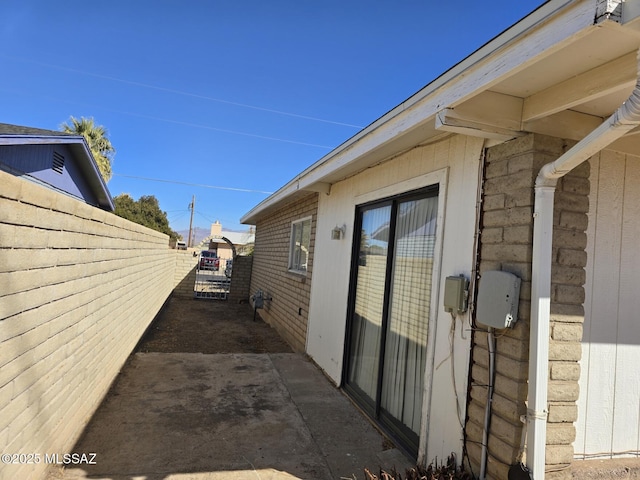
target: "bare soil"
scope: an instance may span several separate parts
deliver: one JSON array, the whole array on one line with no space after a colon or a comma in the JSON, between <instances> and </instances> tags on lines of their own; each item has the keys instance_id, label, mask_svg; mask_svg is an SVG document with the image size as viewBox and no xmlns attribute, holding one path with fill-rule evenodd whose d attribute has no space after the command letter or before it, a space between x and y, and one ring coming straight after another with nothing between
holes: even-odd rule
<instances>
[{"instance_id":1,"label":"bare soil","mask_svg":"<svg viewBox=\"0 0 640 480\"><path fill-rule=\"evenodd\" d=\"M137 346L135 352L182 353L201 353L206 354L229 353L291 353L292 349L279 335L274 329L260 319L259 314L254 321L254 310L247 304L233 304L223 300L192 299L174 296L170 298L164 308L155 319Z\"/></svg>"}]
</instances>

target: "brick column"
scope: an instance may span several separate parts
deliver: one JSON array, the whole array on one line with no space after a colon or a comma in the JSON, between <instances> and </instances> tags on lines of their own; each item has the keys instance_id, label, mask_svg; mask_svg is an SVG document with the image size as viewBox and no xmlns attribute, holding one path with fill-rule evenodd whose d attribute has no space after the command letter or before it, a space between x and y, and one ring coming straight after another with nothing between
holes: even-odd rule
<instances>
[{"instance_id":1,"label":"brick column","mask_svg":"<svg viewBox=\"0 0 640 480\"><path fill-rule=\"evenodd\" d=\"M237 256L234 258L230 290L228 301L235 303L248 303L251 295L250 288L253 260L253 256Z\"/></svg>"},{"instance_id":2,"label":"brick column","mask_svg":"<svg viewBox=\"0 0 640 480\"><path fill-rule=\"evenodd\" d=\"M522 280L519 304L518 321L513 329L496 332L496 369L489 443L488 478L506 479L509 465L513 464L519 452L522 425L518 417L526 413L530 308L533 219L534 198L533 189L535 178L543 165L558 158L570 146L565 140L538 135L529 135L488 149L486 159L480 256L480 273L489 270L504 270L519 276ZM586 229L589 187L588 168L587 163L559 181L555 199L552 280L552 319L550 345L549 415L547 441L547 468L561 471L550 474L546 478L568 478L569 470L562 468L571 462L575 432L572 422L576 420L580 353L581 348L586 252ZM487 394L488 372L487 334L478 330L475 334L471 374L472 378L467 427L467 447L475 472L479 471L484 414Z\"/></svg>"},{"instance_id":3,"label":"brick column","mask_svg":"<svg viewBox=\"0 0 640 480\"><path fill-rule=\"evenodd\" d=\"M582 330L584 318L584 310L587 252L586 254L589 198L589 163L585 162L559 180L555 195L554 216L551 310L548 401L549 405L546 457L547 469L555 472L547 474L547 479L571 479L570 470L565 467L573 461L573 443L576 435L574 423L577 419L577 402L579 395L579 386Z\"/></svg>"},{"instance_id":4,"label":"brick column","mask_svg":"<svg viewBox=\"0 0 640 480\"><path fill-rule=\"evenodd\" d=\"M174 278L174 286L173 295L183 297L188 297L193 298L194 292L193 294L196 277L196 270L198 259L198 257L193 255L194 250L185 251L177 250L175 252L176 258Z\"/></svg>"}]
</instances>

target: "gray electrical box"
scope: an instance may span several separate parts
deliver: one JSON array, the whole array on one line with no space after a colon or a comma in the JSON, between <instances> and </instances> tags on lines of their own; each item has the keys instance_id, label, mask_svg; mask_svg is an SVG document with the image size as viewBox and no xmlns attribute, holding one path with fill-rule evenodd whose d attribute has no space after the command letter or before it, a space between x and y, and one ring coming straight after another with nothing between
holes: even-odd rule
<instances>
[{"instance_id":1,"label":"gray electrical box","mask_svg":"<svg viewBox=\"0 0 640 480\"><path fill-rule=\"evenodd\" d=\"M460 314L464 313L467 309L468 287L469 281L463 276L450 276L445 279L444 300L444 310L449 313Z\"/></svg>"},{"instance_id":2,"label":"gray electrical box","mask_svg":"<svg viewBox=\"0 0 640 480\"><path fill-rule=\"evenodd\" d=\"M520 278L508 272L500 271L487 271L482 273L479 283L476 316L476 322L486 326L501 329L510 327L516 322L519 302L520 282Z\"/></svg>"}]
</instances>

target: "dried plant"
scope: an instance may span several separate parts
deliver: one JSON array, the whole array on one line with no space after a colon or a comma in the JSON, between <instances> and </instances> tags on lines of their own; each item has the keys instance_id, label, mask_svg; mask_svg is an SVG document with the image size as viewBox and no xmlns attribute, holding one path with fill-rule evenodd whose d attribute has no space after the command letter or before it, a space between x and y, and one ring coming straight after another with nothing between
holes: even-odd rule
<instances>
[{"instance_id":1,"label":"dried plant","mask_svg":"<svg viewBox=\"0 0 640 480\"><path fill-rule=\"evenodd\" d=\"M404 476L394 468L387 470L380 468L377 475L366 468L364 470L365 480L473 480L474 478L470 472L464 470L463 466L458 467L455 455L451 454L446 461L439 464L437 460L426 467L421 464L406 470ZM357 480L354 474L353 480Z\"/></svg>"}]
</instances>

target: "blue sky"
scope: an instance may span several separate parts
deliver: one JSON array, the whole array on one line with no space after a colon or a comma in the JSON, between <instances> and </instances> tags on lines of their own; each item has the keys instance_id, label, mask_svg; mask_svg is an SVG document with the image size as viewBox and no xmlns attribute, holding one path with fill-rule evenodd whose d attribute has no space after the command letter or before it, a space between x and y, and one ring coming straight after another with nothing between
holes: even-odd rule
<instances>
[{"instance_id":1,"label":"blue sky","mask_svg":"<svg viewBox=\"0 0 640 480\"><path fill-rule=\"evenodd\" d=\"M174 230L188 229L191 195L196 197L194 225L205 228L218 219L225 229L246 230L239 222L241 216L297 174L443 73L495 36L545 2L538 0L457 1L307 0L240 1L116 0L105 2L30 0L1 0L0 9L0 122L56 130L71 117L91 117L106 128L117 152L112 167L115 174L108 186L112 194L156 195Z\"/></svg>"}]
</instances>

